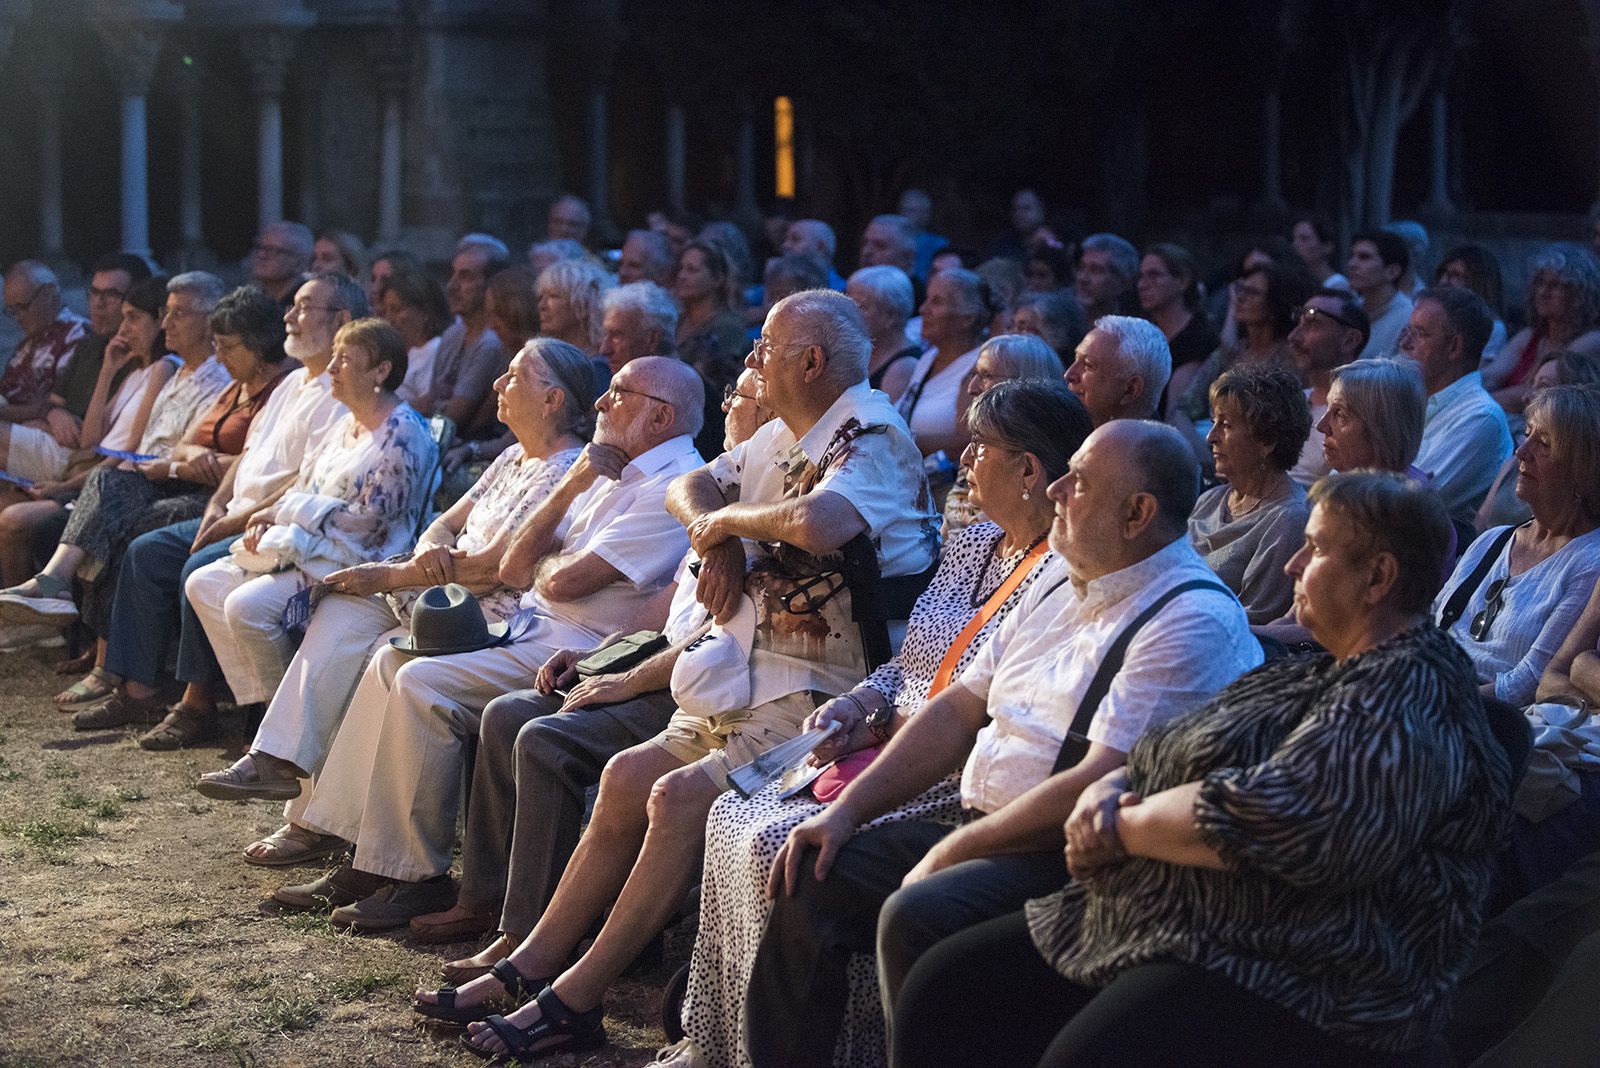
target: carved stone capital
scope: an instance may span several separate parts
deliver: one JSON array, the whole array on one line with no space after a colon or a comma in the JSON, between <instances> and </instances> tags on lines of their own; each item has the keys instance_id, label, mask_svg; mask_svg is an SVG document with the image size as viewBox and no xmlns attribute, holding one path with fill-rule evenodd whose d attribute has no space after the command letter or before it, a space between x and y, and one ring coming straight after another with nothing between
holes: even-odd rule
<instances>
[{"instance_id":1,"label":"carved stone capital","mask_svg":"<svg viewBox=\"0 0 1600 1068\"><path fill-rule=\"evenodd\" d=\"M110 67L120 89L124 94L141 95L148 93L159 59L166 31L164 22L120 20L94 21L94 27L106 51Z\"/></svg>"}]
</instances>

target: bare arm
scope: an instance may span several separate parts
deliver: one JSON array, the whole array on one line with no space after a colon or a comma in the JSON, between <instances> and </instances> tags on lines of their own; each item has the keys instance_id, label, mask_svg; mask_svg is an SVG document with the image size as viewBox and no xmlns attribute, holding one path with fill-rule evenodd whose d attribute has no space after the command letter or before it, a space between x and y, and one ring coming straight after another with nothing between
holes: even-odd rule
<instances>
[{"instance_id":1,"label":"bare arm","mask_svg":"<svg viewBox=\"0 0 1600 1068\"><path fill-rule=\"evenodd\" d=\"M1537 701L1548 701L1581 696L1600 704L1600 657L1596 656L1597 645L1600 641L1600 585L1596 586L1578 619L1542 673L1535 695Z\"/></svg>"},{"instance_id":2,"label":"bare arm","mask_svg":"<svg viewBox=\"0 0 1600 1068\"><path fill-rule=\"evenodd\" d=\"M593 485L598 477L618 478L628 459L621 451L612 446L590 443L556 485L549 496L528 517L514 535L499 567L499 577L505 585L519 590L534 586L541 561L557 547L556 532L574 500Z\"/></svg>"},{"instance_id":3,"label":"bare arm","mask_svg":"<svg viewBox=\"0 0 1600 1068\"><path fill-rule=\"evenodd\" d=\"M1203 840L1194 819L1194 805L1202 786L1201 782L1191 782L1153 795L1121 809L1118 815L1118 829L1124 847L1129 855L1146 857L1177 865L1218 869L1225 868L1220 854Z\"/></svg>"},{"instance_id":4,"label":"bare arm","mask_svg":"<svg viewBox=\"0 0 1600 1068\"><path fill-rule=\"evenodd\" d=\"M1004 854L1045 851L1063 846L1063 826L1085 788L1124 764L1126 753L1092 742L1082 761L1061 773L1052 775L986 818L966 825L935 845L906 878L907 883L965 860Z\"/></svg>"},{"instance_id":5,"label":"bare arm","mask_svg":"<svg viewBox=\"0 0 1600 1068\"><path fill-rule=\"evenodd\" d=\"M929 787L961 765L986 717L986 701L957 681L946 688L894 735L879 758L826 809L795 827L775 859L767 887L770 897L782 890L791 894L798 880L801 863L812 848L816 848L815 875L824 879L836 854L860 824L890 810Z\"/></svg>"}]
</instances>

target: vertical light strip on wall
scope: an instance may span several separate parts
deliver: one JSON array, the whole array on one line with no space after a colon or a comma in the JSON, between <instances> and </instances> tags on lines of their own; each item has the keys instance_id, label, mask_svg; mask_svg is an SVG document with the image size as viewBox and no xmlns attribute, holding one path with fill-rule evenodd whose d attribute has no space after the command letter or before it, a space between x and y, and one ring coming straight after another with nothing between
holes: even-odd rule
<instances>
[{"instance_id":1,"label":"vertical light strip on wall","mask_svg":"<svg viewBox=\"0 0 1600 1068\"><path fill-rule=\"evenodd\" d=\"M780 199L793 199L795 195L795 177L792 100L786 96L778 96L775 101L774 109L775 131L775 196Z\"/></svg>"}]
</instances>

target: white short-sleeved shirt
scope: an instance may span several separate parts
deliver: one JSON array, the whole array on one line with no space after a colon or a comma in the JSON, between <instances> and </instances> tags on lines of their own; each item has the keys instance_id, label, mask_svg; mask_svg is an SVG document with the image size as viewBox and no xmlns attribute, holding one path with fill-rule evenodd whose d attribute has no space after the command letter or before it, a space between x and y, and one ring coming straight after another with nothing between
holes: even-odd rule
<instances>
[{"instance_id":1,"label":"white short-sleeved shirt","mask_svg":"<svg viewBox=\"0 0 1600 1068\"><path fill-rule=\"evenodd\" d=\"M919 574L936 564L939 550L939 520L923 472L920 453L906 425L887 398L862 381L846 390L799 440L781 420L771 420L745 441L706 466L729 502L771 503L818 491L832 491L851 504L865 524L877 552L881 575L889 577ZM752 564L745 588L755 602L758 620L752 659L752 702L757 704L808 688L836 694L857 683L868 673L857 626L850 620L848 591L837 595L816 615L798 616L784 609L780 599L793 585L780 577L780 563L798 574L815 575L836 567L788 547L765 546L746 541L746 553Z\"/></svg>"},{"instance_id":2,"label":"white short-sleeved shirt","mask_svg":"<svg viewBox=\"0 0 1600 1068\"><path fill-rule=\"evenodd\" d=\"M961 684L985 700L991 721L978 734L961 778L963 806L993 813L1049 776L1083 697L1108 650L1128 624L1168 589L1194 579L1218 580L1183 536L1143 561L1088 583L1081 595L1069 580L1065 563L1053 562L1056 574L1043 576L960 677ZM1087 731L1090 740L1127 753L1147 728L1192 710L1263 659L1238 599L1223 591L1191 590L1174 599L1140 629Z\"/></svg>"},{"instance_id":3,"label":"white short-sleeved shirt","mask_svg":"<svg viewBox=\"0 0 1600 1068\"><path fill-rule=\"evenodd\" d=\"M1452 516L1469 522L1513 448L1505 412L1483 387L1481 373L1474 370L1427 398L1424 432L1415 465L1430 476L1434 488Z\"/></svg>"},{"instance_id":4,"label":"white short-sleeved shirt","mask_svg":"<svg viewBox=\"0 0 1600 1068\"><path fill-rule=\"evenodd\" d=\"M346 407L332 397L330 379L326 372L312 379L304 367L292 371L274 392L249 428L244 449L237 463L233 492L224 514L231 517L249 512L282 487L293 484L308 455L314 455L330 429L347 413Z\"/></svg>"},{"instance_id":5,"label":"white short-sleeved shirt","mask_svg":"<svg viewBox=\"0 0 1600 1068\"><path fill-rule=\"evenodd\" d=\"M526 640L539 641L552 647L589 647L609 633L642 616L649 602L665 587L689 548L686 530L665 508L665 497L671 481L703 464L690 436L680 435L649 449L626 465L618 480L601 479L577 497L556 531L562 555L591 552L618 570L623 577L584 598L566 602L548 601L533 589L523 595L521 606L538 609Z\"/></svg>"}]
</instances>

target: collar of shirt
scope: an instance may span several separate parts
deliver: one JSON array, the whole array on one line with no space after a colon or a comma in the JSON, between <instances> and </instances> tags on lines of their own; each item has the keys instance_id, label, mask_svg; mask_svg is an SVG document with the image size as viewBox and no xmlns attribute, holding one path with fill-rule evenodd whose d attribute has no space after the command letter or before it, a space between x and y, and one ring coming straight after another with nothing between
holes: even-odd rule
<instances>
[{"instance_id":1,"label":"collar of shirt","mask_svg":"<svg viewBox=\"0 0 1600 1068\"><path fill-rule=\"evenodd\" d=\"M807 433L798 440L797 445L811 463L816 464L820 462L829 443L838 429L871 395L873 391L867 381L863 380L846 389L824 413Z\"/></svg>"},{"instance_id":2,"label":"collar of shirt","mask_svg":"<svg viewBox=\"0 0 1600 1068\"><path fill-rule=\"evenodd\" d=\"M1149 557L1122 569L1089 581L1086 585L1082 599L1083 610L1090 615L1098 615L1134 594L1150 586L1158 576L1172 571L1195 555L1186 535L1181 535Z\"/></svg>"},{"instance_id":3,"label":"collar of shirt","mask_svg":"<svg viewBox=\"0 0 1600 1068\"><path fill-rule=\"evenodd\" d=\"M623 468L619 481L625 483L634 481L655 474L686 454L694 451L693 437L686 435L679 435L652 447L633 459Z\"/></svg>"},{"instance_id":4,"label":"collar of shirt","mask_svg":"<svg viewBox=\"0 0 1600 1068\"><path fill-rule=\"evenodd\" d=\"M1473 370L1441 389L1428 398L1426 406L1426 417L1431 419L1437 412L1462 399L1465 395L1475 392L1483 392L1481 371Z\"/></svg>"}]
</instances>

